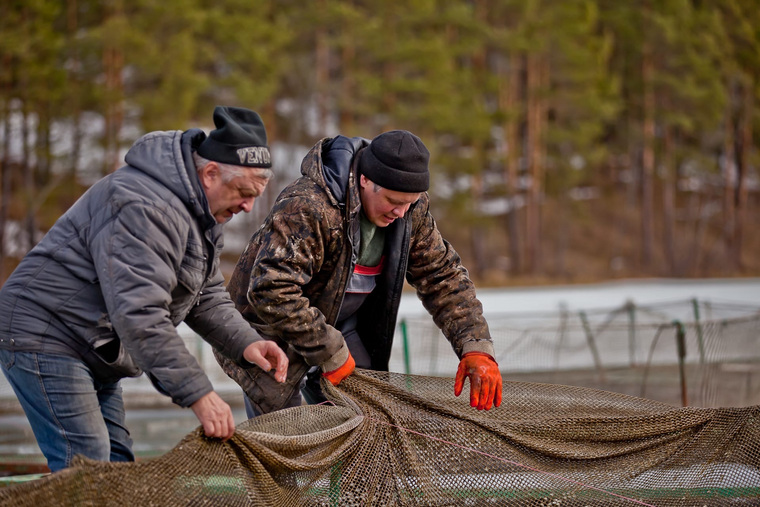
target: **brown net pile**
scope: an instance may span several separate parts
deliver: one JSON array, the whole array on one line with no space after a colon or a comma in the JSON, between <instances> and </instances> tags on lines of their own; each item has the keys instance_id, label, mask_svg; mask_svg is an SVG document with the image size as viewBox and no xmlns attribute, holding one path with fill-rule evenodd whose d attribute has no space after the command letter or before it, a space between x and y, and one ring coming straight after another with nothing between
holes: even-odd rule
<instances>
[{"instance_id":1,"label":"brown net pile","mask_svg":"<svg viewBox=\"0 0 760 507\"><path fill-rule=\"evenodd\" d=\"M79 458L74 467L36 481L0 490L0 505L28 506L57 505L178 505L365 506L412 505L416 506L483 505L560 506L654 505L659 506L760 505L760 407L734 408L678 408L662 403L594 389L545 384L505 382L502 407L483 413L469 407L467 387L460 398L453 397L453 379L362 371L348 378L338 389L323 386L335 406L303 406L259 417L240 425L234 437L226 443L205 439L198 430L190 434L170 452L156 459L134 463L99 463Z\"/></svg>"}]
</instances>

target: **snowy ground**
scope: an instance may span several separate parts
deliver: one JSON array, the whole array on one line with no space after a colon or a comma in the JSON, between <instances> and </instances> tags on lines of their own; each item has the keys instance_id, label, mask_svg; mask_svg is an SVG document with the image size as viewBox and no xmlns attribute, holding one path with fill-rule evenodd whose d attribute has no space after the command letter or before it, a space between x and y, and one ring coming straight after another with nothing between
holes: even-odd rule
<instances>
[{"instance_id":1,"label":"snowy ground","mask_svg":"<svg viewBox=\"0 0 760 507\"><path fill-rule=\"evenodd\" d=\"M720 303L732 303L760 307L760 278L737 279L686 280L656 279L611 282L594 284L561 286L499 289L480 289L478 295L483 304L486 315L494 315L504 313L558 312L563 306L570 310L614 309L630 301L640 306L657 305L696 298L702 300ZM424 314L425 310L413 294L409 294L404 299L399 316L412 316Z\"/></svg>"}]
</instances>

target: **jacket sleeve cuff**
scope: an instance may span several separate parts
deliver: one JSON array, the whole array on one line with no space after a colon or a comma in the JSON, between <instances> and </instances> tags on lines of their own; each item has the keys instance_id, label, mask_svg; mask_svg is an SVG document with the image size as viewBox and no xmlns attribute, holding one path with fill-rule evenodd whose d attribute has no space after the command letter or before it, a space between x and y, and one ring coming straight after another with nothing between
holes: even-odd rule
<instances>
[{"instance_id":1,"label":"jacket sleeve cuff","mask_svg":"<svg viewBox=\"0 0 760 507\"><path fill-rule=\"evenodd\" d=\"M330 372L336 370L346 363L348 359L349 355L349 351L347 346L344 342L341 348L331 357L327 361L320 365L323 372Z\"/></svg>"},{"instance_id":2,"label":"jacket sleeve cuff","mask_svg":"<svg viewBox=\"0 0 760 507\"><path fill-rule=\"evenodd\" d=\"M461 356L469 352L481 352L489 355L494 358L496 357L494 351L493 342L489 340L472 340L464 343L462 349Z\"/></svg>"},{"instance_id":3,"label":"jacket sleeve cuff","mask_svg":"<svg viewBox=\"0 0 760 507\"><path fill-rule=\"evenodd\" d=\"M209 379L204 375L189 385L183 387L182 392L176 394L172 394L172 401L179 406L183 408L187 408L204 396L213 391L213 387Z\"/></svg>"},{"instance_id":4,"label":"jacket sleeve cuff","mask_svg":"<svg viewBox=\"0 0 760 507\"><path fill-rule=\"evenodd\" d=\"M249 339L244 340L243 342L236 351L235 356L230 358L234 361L240 366L244 368L250 368L256 365L249 361L244 358L244 352L247 347L255 342L263 340L260 336L256 335L256 336Z\"/></svg>"}]
</instances>

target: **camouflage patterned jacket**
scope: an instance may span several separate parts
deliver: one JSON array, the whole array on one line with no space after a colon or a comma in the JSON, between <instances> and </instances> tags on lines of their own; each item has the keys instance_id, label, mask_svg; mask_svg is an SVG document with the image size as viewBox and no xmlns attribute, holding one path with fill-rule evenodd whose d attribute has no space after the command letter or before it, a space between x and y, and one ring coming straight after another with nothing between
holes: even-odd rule
<instances>
[{"instance_id":1,"label":"camouflage patterned jacket","mask_svg":"<svg viewBox=\"0 0 760 507\"><path fill-rule=\"evenodd\" d=\"M251 239L234 270L228 289L237 307L262 336L276 340L287 353L290 363L286 384L276 384L272 375L256 367L243 368L217 354L217 358L226 372L241 385L253 402L264 413L279 409L289 400L309 367L315 364L327 372L339 368L348 357L348 350L342 335L335 327L346 287L358 256L360 200L355 165L356 155L369 143L367 139L340 136L320 140L304 158L301 168L302 176L282 191L264 223ZM387 371L404 279L413 287L458 356L470 351L481 351L493 355L493 345L474 286L454 249L443 239L429 210L429 199L426 193L405 214L387 227L385 248L386 264L374 290L360 309L358 332L371 357L373 369Z\"/></svg>"}]
</instances>

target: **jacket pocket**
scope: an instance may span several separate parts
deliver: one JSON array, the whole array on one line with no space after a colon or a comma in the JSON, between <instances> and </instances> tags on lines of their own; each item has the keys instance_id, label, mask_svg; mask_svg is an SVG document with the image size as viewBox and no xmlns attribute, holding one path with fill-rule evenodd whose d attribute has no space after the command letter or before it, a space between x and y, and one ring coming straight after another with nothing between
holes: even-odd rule
<instances>
[{"instance_id":1,"label":"jacket pocket","mask_svg":"<svg viewBox=\"0 0 760 507\"><path fill-rule=\"evenodd\" d=\"M142 374L142 370L135 364L133 359L127 352L119 339L115 338L97 347L91 347L83 354L83 358L96 379L102 382L111 383L125 377L136 377Z\"/></svg>"},{"instance_id":2,"label":"jacket pocket","mask_svg":"<svg viewBox=\"0 0 760 507\"><path fill-rule=\"evenodd\" d=\"M246 384L249 389L244 389L251 402L260 413L267 413L282 409L287 405L294 394L300 388L302 379L306 374L310 367L290 346L285 349L289 364L285 383L279 383L274 377L274 372L270 371L265 372L257 366L242 369L243 373L249 380Z\"/></svg>"},{"instance_id":3,"label":"jacket pocket","mask_svg":"<svg viewBox=\"0 0 760 507\"><path fill-rule=\"evenodd\" d=\"M301 381L309 368L309 366L299 354L291 347L285 346L282 342L275 340L287 355L289 362L286 381L280 384L274 377L274 372L267 372L255 365L250 367L243 367L214 349L214 353L218 362L226 374L241 386L243 390L260 413L267 413L281 409L286 406L297 389L300 389Z\"/></svg>"},{"instance_id":4,"label":"jacket pocket","mask_svg":"<svg viewBox=\"0 0 760 507\"><path fill-rule=\"evenodd\" d=\"M6 370L10 370L14 366L15 362L15 352L10 349L0 349L0 361L3 365Z\"/></svg>"}]
</instances>

